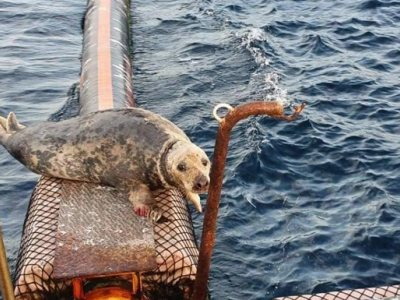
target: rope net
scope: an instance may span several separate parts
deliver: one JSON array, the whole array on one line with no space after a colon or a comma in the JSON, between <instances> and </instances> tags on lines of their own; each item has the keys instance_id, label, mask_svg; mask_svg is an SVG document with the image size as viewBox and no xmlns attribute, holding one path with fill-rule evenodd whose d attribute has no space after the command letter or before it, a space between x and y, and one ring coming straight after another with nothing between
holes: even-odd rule
<instances>
[{"instance_id":1,"label":"rope net","mask_svg":"<svg viewBox=\"0 0 400 300\"><path fill-rule=\"evenodd\" d=\"M54 254L56 246L56 237L58 225L58 212L60 207L62 180L57 178L41 177L33 192L24 225L24 227L17 264L14 282L15 282L15 293L16 299L60 299L67 294L72 283L66 282L57 283L52 280Z\"/></svg>"},{"instance_id":2,"label":"rope net","mask_svg":"<svg viewBox=\"0 0 400 300\"><path fill-rule=\"evenodd\" d=\"M398 299L400 296L400 285L395 285L393 286L389 286L369 288L352 290L346 290L334 292L322 293L311 295L305 295L295 296L276 298L273 300L353 300L376 299L384 299L394 298Z\"/></svg>"},{"instance_id":3,"label":"rope net","mask_svg":"<svg viewBox=\"0 0 400 300\"><path fill-rule=\"evenodd\" d=\"M25 221L14 281L15 285L15 295L17 300L43 299L47 300L60 299L72 299L72 286L71 281L56 282L52 279L58 222L58 214L60 209L62 180L43 176L39 181L33 192ZM155 225L154 232L156 247L156 257L157 267L154 271L143 274L144 293L148 299L188 299L191 293L197 269L198 248L187 203L182 194L175 190L159 190L154 193L159 206L165 211L165 216L171 221ZM85 282L85 291L101 283L103 287L108 284L126 286L130 279L119 277L114 277L107 282L103 279L92 279Z\"/></svg>"}]
</instances>

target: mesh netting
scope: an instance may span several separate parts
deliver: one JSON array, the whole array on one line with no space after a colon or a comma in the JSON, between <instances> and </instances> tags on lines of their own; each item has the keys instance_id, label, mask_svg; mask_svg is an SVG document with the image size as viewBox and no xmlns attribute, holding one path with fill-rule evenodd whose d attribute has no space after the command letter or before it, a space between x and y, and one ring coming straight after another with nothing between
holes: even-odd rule
<instances>
[{"instance_id":1,"label":"mesh netting","mask_svg":"<svg viewBox=\"0 0 400 300\"><path fill-rule=\"evenodd\" d=\"M60 299L69 292L70 282L55 283L52 279L54 255L58 223L58 214L60 203L62 180L57 178L41 177L33 192L25 222L15 276L15 293L16 299Z\"/></svg>"},{"instance_id":2,"label":"mesh netting","mask_svg":"<svg viewBox=\"0 0 400 300\"><path fill-rule=\"evenodd\" d=\"M24 226L15 279L15 294L17 299L72 299L72 288L70 282L56 282L52 279L58 221L58 213L60 208L62 180L54 178L42 177L39 181L33 193ZM165 216L171 221L165 223L157 224L154 228L156 247L156 255L157 269L144 275L145 292L149 299L186 299L191 292L197 269L198 250L195 239L191 218L186 201L180 192L172 190L161 190L154 193L160 208L167 212ZM85 283L86 287L93 285L92 280Z\"/></svg>"},{"instance_id":3,"label":"mesh netting","mask_svg":"<svg viewBox=\"0 0 400 300\"><path fill-rule=\"evenodd\" d=\"M396 286L391 286L370 288L353 290L347 290L335 292L323 293L311 295L305 295L285 297L277 298L273 300L352 300L373 299L392 298L400 296L400 285L394 285Z\"/></svg>"},{"instance_id":4,"label":"mesh netting","mask_svg":"<svg viewBox=\"0 0 400 300\"><path fill-rule=\"evenodd\" d=\"M188 299L191 294L197 270L198 248L195 242L195 236L189 211L183 195L178 190L161 190L155 193L155 197L160 207L165 211L164 216L168 218L170 222L161 223L154 227L155 240L156 244L156 260L158 267L154 272L146 274L144 279L146 284L145 294L151 299Z\"/></svg>"},{"instance_id":5,"label":"mesh netting","mask_svg":"<svg viewBox=\"0 0 400 300\"><path fill-rule=\"evenodd\" d=\"M184 280L194 280L197 269L198 249L195 240L191 217L187 207L184 197L178 190L162 190L155 193L155 197L160 207L165 211L164 216L168 218L170 222L161 223L154 227L155 238L156 244L157 262L158 267L156 271L148 276L147 279L156 282L170 284L175 284Z\"/></svg>"}]
</instances>

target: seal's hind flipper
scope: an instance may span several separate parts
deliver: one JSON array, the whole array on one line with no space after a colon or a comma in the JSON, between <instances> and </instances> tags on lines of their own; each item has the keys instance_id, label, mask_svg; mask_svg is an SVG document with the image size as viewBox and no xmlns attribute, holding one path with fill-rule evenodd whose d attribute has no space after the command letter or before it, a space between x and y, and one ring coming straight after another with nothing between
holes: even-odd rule
<instances>
[{"instance_id":1,"label":"seal's hind flipper","mask_svg":"<svg viewBox=\"0 0 400 300\"><path fill-rule=\"evenodd\" d=\"M10 133L16 132L24 128L26 127L20 124L19 123L16 116L13 112L10 112L7 119L6 128L5 128L7 132L8 133L12 134Z\"/></svg>"},{"instance_id":2,"label":"seal's hind flipper","mask_svg":"<svg viewBox=\"0 0 400 300\"><path fill-rule=\"evenodd\" d=\"M25 128L26 127L22 125L18 122L17 118L13 112L10 112L6 120L4 117L0 117L0 144L4 145L6 141L12 134L21 130Z\"/></svg>"},{"instance_id":3,"label":"seal's hind flipper","mask_svg":"<svg viewBox=\"0 0 400 300\"><path fill-rule=\"evenodd\" d=\"M6 128L7 120L5 118L1 117L0 118L0 144L4 144L7 139L10 135L7 132Z\"/></svg>"},{"instance_id":4,"label":"seal's hind flipper","mask_svg":"<svg viewBox=\"0 0 400 300\"><path fill-rule=\"evenodd\" d=\"M4 129L6 129L7 119L3 118L5 117L0 117L0 126Z\"/></svg>"}]
</instances>

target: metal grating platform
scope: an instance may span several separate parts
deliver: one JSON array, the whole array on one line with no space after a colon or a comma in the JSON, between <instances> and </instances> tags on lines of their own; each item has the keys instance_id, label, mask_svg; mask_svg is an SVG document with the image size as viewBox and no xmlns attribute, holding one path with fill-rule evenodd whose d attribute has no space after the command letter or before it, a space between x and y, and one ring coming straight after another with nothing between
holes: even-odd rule
<instances>
[{"instance_id":1,"label":"metal grating platform","mask_svg":"<svg viewBox=\"0 0 400 300\"><path fill-rule=\"evenodd\" d=\"M109 275L139 271L151 271L157 267L153 228L152 224L148 219L135 215L131 204L126 197L115 190L95 184L70 181L64 180L62 184L62 199L60 207L54 266L54 279L68 279L76 277L87 277L103 275Z\"/></svg>"}]
</instances>

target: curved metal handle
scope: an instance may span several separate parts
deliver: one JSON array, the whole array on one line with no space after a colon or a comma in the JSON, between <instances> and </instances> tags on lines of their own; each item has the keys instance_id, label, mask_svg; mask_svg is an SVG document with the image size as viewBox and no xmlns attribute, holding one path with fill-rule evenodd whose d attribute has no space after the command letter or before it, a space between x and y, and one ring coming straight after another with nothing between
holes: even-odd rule
<instances>
[{"instance_id":1,"label":"curved metal handle","mask_svg":"<svg viewBox=\"0 0 400 300\"><path fill-rule=\"evenodd\" d=\"M214 152L210 183L205 212L199 257L193 296L191 300L204 300L207 293L207 284L209 273L211 258L215 242L216 226L222 186L230 135L231 129L241 120L253 115L268 115L274 118L292 121L299 115L306 105L305 103L298 107L294 107L295 111L293 115L289 116L284 115L284 109L282 104L277 102L268 102L261 101L244 104L233 108L224 103L216 106L213 113L215 118L220 122ZM217 114L218 109L222 107L228 108L230 111L222 120Z\"/></svg>"}]
</instances>

